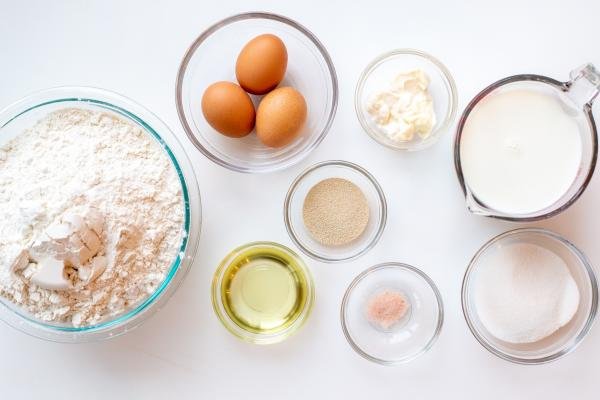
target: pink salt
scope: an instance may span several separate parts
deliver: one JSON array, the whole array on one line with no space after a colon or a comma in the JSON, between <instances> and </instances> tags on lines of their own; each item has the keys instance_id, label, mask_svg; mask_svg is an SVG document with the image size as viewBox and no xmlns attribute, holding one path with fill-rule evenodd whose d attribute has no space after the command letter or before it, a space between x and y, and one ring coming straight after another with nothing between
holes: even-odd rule
<instances>
[{"instance_id":1,"label":"pink salt","mask_svg":"<svg viewBox=\"0 0 600 400\"><path fill-rule=\"evenodd\" d=\"M409 308L409 304L405 297L401 293L394 291L386 290L371 297L368 302L366 312L368 320L383 329L388 329L405 316Z\"/></svg>"}]
</instances>

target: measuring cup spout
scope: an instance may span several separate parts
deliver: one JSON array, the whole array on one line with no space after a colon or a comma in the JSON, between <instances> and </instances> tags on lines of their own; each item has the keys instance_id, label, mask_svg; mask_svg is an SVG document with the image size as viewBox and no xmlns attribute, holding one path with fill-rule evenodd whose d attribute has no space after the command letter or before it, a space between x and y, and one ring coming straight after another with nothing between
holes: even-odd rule
<instances>
[{"instance_id":1,"label":"measuring cup spout","mask_svg":"<svg viewBox=\"0 0 600 400\"><path fill-rule=\"evenodd\" d=\"M490 217L492 216L496 216L495 212L482 205L473 195L467 187L465 193L465 198L467 209L472 213L476 215L486 216Z\"/></svg>"}]
</instances>

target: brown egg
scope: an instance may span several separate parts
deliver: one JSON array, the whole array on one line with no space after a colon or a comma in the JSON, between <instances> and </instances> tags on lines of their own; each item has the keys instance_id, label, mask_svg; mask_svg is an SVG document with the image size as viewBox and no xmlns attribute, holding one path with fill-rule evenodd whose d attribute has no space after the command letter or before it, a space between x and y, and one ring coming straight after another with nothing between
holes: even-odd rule
<instances>
[{"instance_id":1,"label":"brown egg","mask_svg":"<svg viewBox=\"0 0 600 400\"><path fill-rule=\"evenodd\" d=\"M243 89L250 93L259 95L264 94L272 90L280 83L284 76L287 65L287 51L285 45L281 39L272 34L264 34L254 38L245 45L238 56L236 64L236 76L239 83Z\"/></svg>"},{"instance_id":2,"label":"brown egg","mask_svg":"<svg viewBox=\"0 0 600 400\"><path fill-rule=\"evenodd\" d=\"M304 97L296 90L290 87L281 87L272 91L265 96L260 103L257 110L256 123L256 129L257 135L263 144L270 147L282 147L292 142L299 134L305 122L307 115L307 106Z\"/></svg>"},{"instance_id":3,"label":"brown egg","mask_svg":"<svg viewBox=\"0 0 600 400\"><path fill-rule=\"evenodd\" d=\"M238 138L247 135L253 130L255 122L255 111L253 103L249 96L241 87L234 83L222 81L210 85L205 91L202 98L202 111L208 123L217 131L226 136Z\"/></svg>"}]
</instances>

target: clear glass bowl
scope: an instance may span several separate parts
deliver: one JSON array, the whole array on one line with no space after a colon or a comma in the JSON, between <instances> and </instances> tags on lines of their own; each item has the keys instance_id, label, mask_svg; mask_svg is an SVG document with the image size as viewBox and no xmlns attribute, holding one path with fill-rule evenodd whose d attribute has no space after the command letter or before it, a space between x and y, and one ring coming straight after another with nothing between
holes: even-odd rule
<instances>
[{"instance_id":1,"label":"clear glass bowl","mask_svg":"<svg viewBox=\"0 0 600 400\"><path fill-rule=\"evenodd\" d=\"M521 364L541 364L556 360L573 351L588 333L592 325L596 315L598 304L598 287L594 271L583 253L563 237L557 234L544 229L534 228L524 228L509 231L495 237L483 245L470 262L464 277L462 287L462 303L463 313L470 330L478 341L491 353L505 360ZM482 323L478 315L476 304L474 299L477 276L483 266L481 262L492 250L511 243L532 243L547 249L561 257L566 263L577 285L580 295L580 303L575 315L570 322L551 335L537 342L525 344L515 344L502 341L493 336Z\"/></svg>"},{"instance_id":2,"label":"clear glass bowl","mask_svg":"<svg viewBox=\"0 0 600 400\"><path fill-rule=\"evenodd\" d=\"M355 278L346 291L341 306L341 322L344 335L353 349L360 355L368 360L385 365L392 365L411 361L431 348L440 334L444 316L441 296L434 282L424 273L418 269L409 265L400 263L383 263L369 268ZM402 293L407 299L410 307L402 320L389 330L376 329L365 316L366 304L371 296L382 290L390 289Z\"/></svg>"},{"instance_id":3,"label":"clear glass bowl","mask_svg":"<svg viewBox=\"0 0 600 400\"><path fill-rule=\"evenodd\" d=\"M63 108L72 107L101 111L115 114L138 126L161 145L177 170L182 189L185 210L182 240L179 244L179 253L172 263L163 283L143 302L124 314L96 325L77 327L65 324L52 324L37 319L3 297L0 297L0 319L19 330L36 337L52 341L77 343L108 339L125 333L138 326L150 316L163 307L179 286L189 269L196 252L200 234L201 216L200 192L192 166L180 142L165 124L155 115L134 101L115 93L100 89L84 87L59 87L38 92L19 100L0 111L0 144L5 143L33 125L49 113Z\"/></svg>"},{"instance_id":4,"label":"clear glass bowl","mask_svg":"<svg viewBox=\"0 0 600 400\"><path fill-rule=\"evenodd\" d=\"M203 32L192 44L182 60L177 77L176 100L178 114L185 131L192 142L206 157L218 164L235 171L251 173L266 172L283 169L297 163L311 152L323 140L331 125L336 111L338 98L338 87L335 69L328 53L313 33L293 20L275 14L251 12L232 16L213 25ZM308 116L302 132L292 143L282 148L275 149L264 146L253 133L243 138L228 138L214 130L206 121L201 110L201 101L204 91L210 84L222 80L236 82L235 65L238 54L244 45L254 37L264 33L273 33L282 39L288 50L288 66L282 85L292 86L302 93L306 100L308 108ZM261 97L251 96L256 105Z\"/></svg>"},{"instance_id":5,"label":"clear glass bowl","mask_svg":"<svg viewBox=\"0 0 600 400\"><path fill-rule=\"evenodd\" d=\"M314 303L315 291L311 273L302 259L293 251L287 247L274 242L252 242L233 249L223 260L214 273L211 290L211 295L213 308L219 320L228 331L238 338L251 343L263 345L278 343L290 337L302 327L310 314ZM301 273L306 284L306 300L295 320L285 327L269 333L253 332L239 325L229 314L224 304L223 293L224 278L231 264L249 251L254 251L259 253L272 254L271 251L283 254L294 263L296 273Z\"/></svg>"},{"instance_id":6,"label":"clear glass bowl","mask_svg":"<svg viewBox=\"0 0 600 400\"><path fill-rule=\"evenodd\" d=\"M456 115L457 109L457 89L453 78L449 71L439 60L424 52L412 49L398 49L381 55L374 59L365 69L359 79L355 93L355 110L360 123L367 134L376 141L385 146L396 150L415 151L424 149L434 144L444 132L448 131ZM369 99L376 91L385 89L398 73L420 68L430 77L429 91L433 99L436 122L430 135L424 139L417 136L412 140L404 142L393 141L383 133L366 110L366 106Z\"/></svg>"},{"instance_id":7,"label":"clear glass bowl","mask_svg":"<svg viewBox=\"0 0 600 400\"><path fill-rule=\"evenodd\" d=\"M387 215L387 205L384 193L380 186L373 176L363 168L357 165L346 161L333 160L318 163L306 169L292 183L287 193L284 204L284 220L287 231L294 243L307 255L317 260L329 263L347 261L357 258L373 248L380 238L386 225ZM329 178L342 178L350 181L359 187L368 201L370 215L369 220L364 232L355 240L345 246L326 246L320 243L313 238L303 222L303 206L305 198L312 187L323 180Z\"/></svg>"}]
</instances>

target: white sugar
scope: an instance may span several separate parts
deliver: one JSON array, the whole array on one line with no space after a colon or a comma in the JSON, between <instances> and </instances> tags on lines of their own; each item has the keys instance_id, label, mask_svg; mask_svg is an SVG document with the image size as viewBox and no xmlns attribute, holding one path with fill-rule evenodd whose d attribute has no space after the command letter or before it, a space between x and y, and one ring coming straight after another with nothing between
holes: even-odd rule
<instances>
[{"instance_id":1,"label":"white sugar","mask_svg":"<svg viewBox=\"0 0 600 400\"><path fill-rule=\"evenodd\" d=\"M514 243L500 246L482 260L482 265L475 282L475 303L480 320L491 334L502 341L513 343L533 343L549 336L569 322L577 311L580 296L576 283L563 259L551 251L538 245L527 243Z\"/></svg>"}]
</instances>

